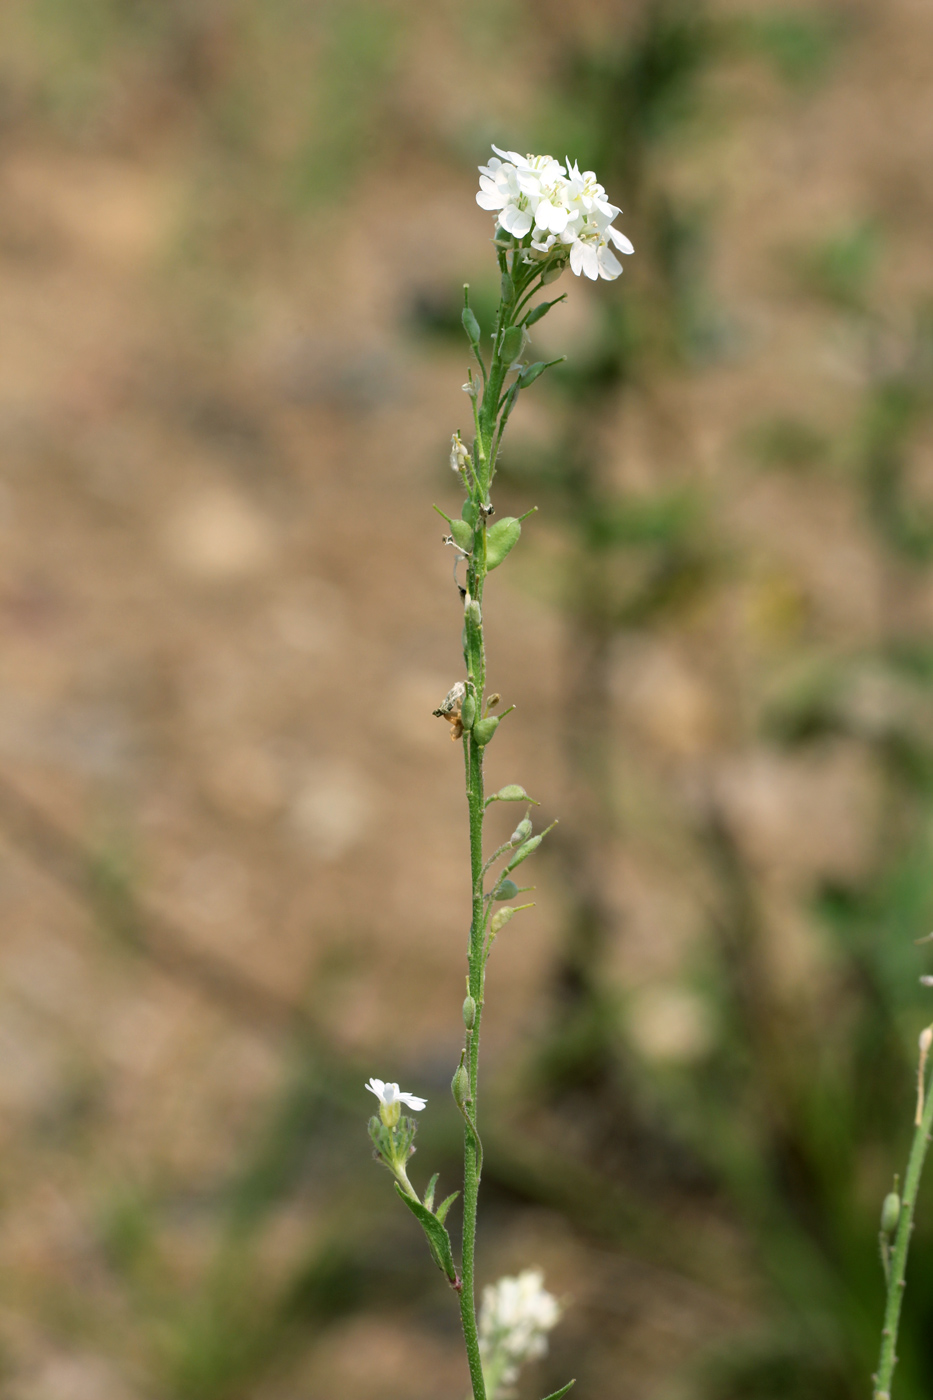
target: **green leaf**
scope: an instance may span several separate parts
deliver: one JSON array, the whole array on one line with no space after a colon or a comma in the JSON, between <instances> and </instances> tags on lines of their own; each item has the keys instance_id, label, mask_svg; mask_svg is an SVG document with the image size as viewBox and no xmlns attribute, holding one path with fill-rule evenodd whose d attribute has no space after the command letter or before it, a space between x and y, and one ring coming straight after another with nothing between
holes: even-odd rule
<instances>
[{"instance_id":1,"label":"green leaf","mask_svg":"<svg viewBox=\"0 0 933 1400\"><path fill-rule=\"evenodd\" d=\"M435 1171L429 1182L424 1194L424 1204L427 1209L433 1211L433 1203L435 1190L439 1175L439 1173Z\"/></svg>"},{"instance_id":2,"label":"green leaf","mask_svg":"<svg viewBox=\"0 0 933 1400\"><path fill-rule=\"evenodd\" d=\"M559 1390L546 1397L545 1400L559 1400L568 1393L571 1388L575 1383L575 1379L573 1379Z\"/></svg>"},{"instance_id":3,"label":"green leaf","mask_svg":"<svg viewBox=\"0 0 933 1400\"><path fill-rule=\"evenodd\" d=\"M459 1191L455 1191L442 1202L438 1207L435 1213L435 1218L443 1224L447 1214L451 1206L461 1193Z\"/></svg>"},{"instance_id":4,"label":"green leaf","mask_svg":"<svg viewBox=\"0 0 933 1400\"><path fill-rule=\"evenodd\" d=\"M550 362L535 362L521 371L517 382L521 389L528 388L545 370L565 361L567 356L562 356Z\"/></svg>"},{"instance_id":5,"label":"green leaf","mask_svg":"<svg viewBox=\"0 0 933 1400\"><path fill-rule=\"evenodd\" d=\"M525 319L525 324L528 328L544 317L551 308L567 299L567 293L549 302L540 303L531 310Z\"/></svg>"},{"instance_id":6,"label":"green leaf","mask_svg":"<svg viewBox=\"0 0 933 1400\"><path fill-rule=\"evenodd\" d=\"M415 1200L408 1196L396 1181L395 1188L399 1196L422 1225L432 1256L451 1284L456 1284L458 1279L457 1271L454 1264L450 1237L443 1223L419 1201Z\"/></svg>"}]
</instances>

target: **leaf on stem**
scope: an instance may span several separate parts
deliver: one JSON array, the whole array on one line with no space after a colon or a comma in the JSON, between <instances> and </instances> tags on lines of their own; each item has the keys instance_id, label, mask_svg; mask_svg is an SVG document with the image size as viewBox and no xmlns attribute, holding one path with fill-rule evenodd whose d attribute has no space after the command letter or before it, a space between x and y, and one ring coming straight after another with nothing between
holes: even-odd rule
<instances>
[{"instance_id":1,"label":"leaf on stem","mask_svg":"<svg viewBox=\"0 0 933 1400\"><path fill-rule=\"evenodd\" d=\"M412 1213L420 1222L424 1231L432 1257L452 1285L456 1286L459 1280L453 1259L450 1237L442 1221L424 1205L408 1196L396 1182L396 1191ZM449 1202L444 1204L449 1208Z\"/></svg>"}]
</instances>

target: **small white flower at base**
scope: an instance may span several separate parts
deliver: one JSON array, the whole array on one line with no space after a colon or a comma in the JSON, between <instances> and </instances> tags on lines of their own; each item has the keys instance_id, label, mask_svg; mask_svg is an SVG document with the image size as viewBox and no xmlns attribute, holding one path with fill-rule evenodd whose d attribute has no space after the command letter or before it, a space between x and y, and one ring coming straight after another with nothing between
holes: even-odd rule
<instances>
[{"instance_id":1,"label":"small white flower at base","mask_svg":"<svg viewBox=\"0 0 933 1400\"><path fill-rule=\"evenodd\" d=\"M522 1363L545 1356L547 1349L547 1334L559 1319L561 1310L558 1302L543 1286L543 1273L539 1270L529 1268L515 1277L505 1276L494 1285L484 1287L479 1322L480 1350L490 1392L496 1395L500 1386L510 1386L517 1379Z\"/></svg>"},{"instance_id":2,"label":"small white flower at base","mask_svg":"<svg viewBox=\"0 0 933 1400\"><path fill-rule=\"evenodd\" d=\"M364 1086L380 1100L380 1117L386 1127L393 1127L399 1122L402 1103L414 1111L422 1111L426 1106L426 1100L406 1091L400 1091L398 1083L387 1083L377 1078L371 1078Z\"/></svg>"},{"instance_id":3,"label":"small white flower at base","mask_svg":"<svg viewBox=\"0 0 933 1400\"><path fill-rule=\"evenodd\" d=\"M523 155L492 146L497 155L480 168L480 186L475 202L494 214L497 225L525 248L524 261L553 264L556 271L546 277L548 282L569 262L572 272L592 279L614 280L623 269L610 247L610 242L625 255L635 251L629 239L611 225L622 211L608 201L605 190L592 171L580 171L577 163L562 165L550 156Z\"/></svg>"}]
</instances>

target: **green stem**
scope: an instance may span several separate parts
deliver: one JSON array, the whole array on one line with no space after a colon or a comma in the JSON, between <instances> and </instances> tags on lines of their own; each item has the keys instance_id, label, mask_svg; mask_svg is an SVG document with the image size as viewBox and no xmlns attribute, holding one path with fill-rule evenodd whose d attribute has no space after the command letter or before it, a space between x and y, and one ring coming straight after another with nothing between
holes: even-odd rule
<instances>
[{"instance_id":1,"label":"green stem","mask_svg":"<svg viewBox=\"0 0 933 1400\"><path fill-rule=\"evenodd\" d=\"M474 1026L468 1040L468 1067L473 1124L477 1113L478 1061L484 985L483 944L485 910L483 896L483 828L485 809L483 766L483 749L468 730L464 735L470 839L472 890L472 915L468 958L470 994L476 1003ZM474 1270L476 1222L481 1165L481 1150L476 1132L467 1124L464 1135L464 1167L462 1285L460 1295L461 1318L472 1384L474 1400L487 1400L480 1353L476 1316ZM485 685L485 655L482 625L469 629L467 666L475 686L477 714L481 714ZM468 573L468 585L471 596L481 603L486 570L486 522L480 517L475 528L473 553ZM470 631L475 639L475 645L471 645ZM492 375L498 362L494 358Z\"/></svg>"},{"instance_id":2,"label":"green stem","mask_svg":"<svg viewBox=\"0 0 933 1400\"><path fill-rule=\"evenodd\" d=\"M903 1293L906 1286L905 1273L910 1238L913 1228L913 1216L923 1167L933 1125L933 1075L930 1075L922 1114L916 1127L910 1153L897 1231L891 1257L879 1366L875 1378L874 1400L890 1400L893 1373L897 1361L896 1347Z\"/></svg>"}]
</instances>

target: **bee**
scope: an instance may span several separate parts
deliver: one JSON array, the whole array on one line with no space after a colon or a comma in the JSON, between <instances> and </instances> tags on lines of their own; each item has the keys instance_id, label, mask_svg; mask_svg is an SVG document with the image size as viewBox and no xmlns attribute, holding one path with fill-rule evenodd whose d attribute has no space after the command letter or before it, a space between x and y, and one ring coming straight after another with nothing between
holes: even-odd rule
<instances>
[{"instance_id":1,"label":"bee","mask_svg":"<svg viewBox=\"0 0 933 1400\"><path fill-rule=\"evenodd\" d=\"M458 741L464 732L461 720L461 705L466 692L465 682L458 681L451 689L440 706L432 712L434 716L446 719L451 724L451 741Z\"/></svg>"}]
</instances>

